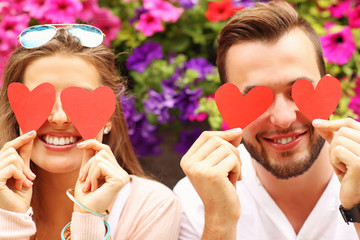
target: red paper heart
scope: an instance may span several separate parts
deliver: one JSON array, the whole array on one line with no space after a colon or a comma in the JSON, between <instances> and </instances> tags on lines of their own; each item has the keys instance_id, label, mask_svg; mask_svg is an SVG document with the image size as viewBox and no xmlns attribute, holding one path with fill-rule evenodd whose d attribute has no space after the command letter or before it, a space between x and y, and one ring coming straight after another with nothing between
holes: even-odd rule
<instances>
[{"instance_id":1,"label":"red paper heart","mask_svg":"<svg viewBox=\"0 0 360 240\"><path fill-rule=\"evenodd\" d=\"M317 118L322 119L328 119L330 115L334 112L341 98L342 93L341 86L339 82L336 78L329 76L324 76L318 83L315 89L310 81L303 79L297 81L293 84L292 89L292 97L295 103L301 112L308 118L312 121Z\"/></svg>"},{"instance_id":2,"label":"red paper heart","mask_svg":"<svg viewBox=\"0 0 360 240\"><path fill-rule=\"evenodd\" d=\"M239 89L236 85L230 83L226 83L217 90L215 94L215 100L220 113L229 128L235 128L239 127L243 129L249 124L256 119L261 115L269 108L272 103L273 99L273 95L272 91L268 88L264 86L258 86L254 88L246 94L245 99L242 95Z\"/></svg>"},{"instance_id":3,"label":"red paper heart","mask_svg":"<svg viewBox=\"0 0 360 240\"><path fill-rule=\"evenodd\" d=\"M9 103L12 108L18 123L21 129L24 133L28 132L32 130L38 130L41 126L46 120L49 116L52 110L55 100L55 89L52 84L46 83L41 84L35 88L30 92L28 88L23 84L16 82L9 84L7 95L8 94Z\"/></svg>"},{"instance_id":4,"label":"red paper heart","mask_svg":"<svg viewBox=\"0 0 360 240\"><path fill-rule=\"evenodd\" d=\"M109 87L105 86L97 87L92 93L82 88L76 87L71 87L64 89L61 93L61 100L63 108L66 113L72 122L83 138L85 140L94 138L100 131L109 120L111 117L115 109L116 98L114 93Z\"/></svg>"}]
</instances>

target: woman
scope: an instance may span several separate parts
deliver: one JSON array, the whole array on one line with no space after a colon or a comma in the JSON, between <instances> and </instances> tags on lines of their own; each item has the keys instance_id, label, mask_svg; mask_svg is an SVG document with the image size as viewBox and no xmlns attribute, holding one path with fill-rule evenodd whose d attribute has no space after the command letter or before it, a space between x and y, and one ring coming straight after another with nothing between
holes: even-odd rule
<instances>
[{"instance_id":1,"label":"woman","mask_svg":"<svg viewBox=\"0 0 360 240\"><path fill-rule=\"evenodd\" d=\"M101 239L110 235L114 239L177 239L180 219L180 207L174 195L168 188L157 182L146 179L139 163L135 156L129 139L121 105L117 97L115 111L111 118L94 139L84 140L63 109L60 95L63 90L71 86L83 88L92 91L101 86L109 86L117 96L124 87L114 65L114 54L102 44L103 36L99 30L89 25L71 25L59 28L49 25L31 27L21 34L19 40L23 46L18 47L11 56L5 69L0 97L0 143L2 147L0 151L0 239L59 239L61 234L64 239L71 235L71 239ZM20 82L31 90L44 83L49 83L54 86L56 93L55 102L49 117L37 131L23 133L17 122L8 100L7 91L9 83ZM72 196L70 189L75 189L73 202L67 195ZM111 212L109 216L102 215L107 211Z\"/></svg>"}]
</instances>

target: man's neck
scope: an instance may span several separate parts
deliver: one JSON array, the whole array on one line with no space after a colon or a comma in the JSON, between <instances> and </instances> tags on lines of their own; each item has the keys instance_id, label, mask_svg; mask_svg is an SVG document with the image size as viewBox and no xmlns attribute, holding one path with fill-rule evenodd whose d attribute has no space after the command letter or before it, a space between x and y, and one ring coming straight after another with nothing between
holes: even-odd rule
<instances>
[{"instance_id":1,"label":"man's neck","mask_svg":"<svg viewBox=\"0 0 360 240\"><path fill-rule=\"evenodd\" d=\"M331 166L329 156L328 144L326 142L319 156L309 170L299 176L290 178L285 180L279 179L274 176L253 159L253 163L258 177L264 187L286 216L293 227L296 233L298 233L301 227L325 190L333 174L333 169Z\"/></svg>"}]
</instances>

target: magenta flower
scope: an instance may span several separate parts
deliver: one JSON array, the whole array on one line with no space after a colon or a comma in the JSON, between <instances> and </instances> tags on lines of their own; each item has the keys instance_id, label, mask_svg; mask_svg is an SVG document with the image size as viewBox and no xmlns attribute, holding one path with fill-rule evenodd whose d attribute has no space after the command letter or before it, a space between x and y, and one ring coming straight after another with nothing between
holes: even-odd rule
<instances>
[{"instance_id":1,"label":"magenta flower","mask_svg":"<svg viewBox=\"0 0 360 240\"><path fill-rule=\"evenodd\" d=\"M29 13L30 16L36 19L40 20L44 19L46 11L49 9L49 0L29 0L24 2L24 11Z\"/></svg>"},{"instance_id":2,"label":"magenta flower","mask_svg":"<svg viewBox=\"0 0 360 240\"><path fill-rule=\"evenodd\" d=\"M339 19L347 15L350 9L350 1L346 0L346 1L341 2L335 5L329 7L329 10L332 16Z\"/></svg>"},{"instance_id":3,"label":"magenta flower","mask_svg":"<svg viewBox=\"0 0 360 240\"><path fill-rule=\"evenodd\" d=\"M166 22L176 22L184 11L182 8L177 8L168 2L161 0L144 0L143 3L144 8L149 10L153 17L158 18Z\"/></svg>"},{"instance_id":4,"label":"magenta flower","mask_svg":"<svg viewBox=\"0 0 360 240\"><path fill-rule=\"evenodd\" d=\"M350 11L349 10L348 16L349 26L352 28L359 28L360 26L360 5L356 7Z\"/></svg>"},{"instance_id":5,"label":"magenta flower","mask_svg":"<svg viewBox=\"0 0 360 240\"><path fill-rule=\"evenodd\" d=\"M75 23L76 21L75 16L78 16L80 11L82 10L82 5L80 1L81 0L51 0L50 2L49 0L48 8L44 16L44 21L46 21L49 23Z\"/></svg>"},{"instance_id":6,"label":"magenta flower","mask_svg":"<svg viewBox=\"0 0 360 240\"><path fill-rule=\"evenodd\" d=\"M29 15L24 14L23 15L13 16L5 16L1 22L0 23L0 55L7 55L9 51L12 51L17 45L17 37L21 32L24 29L28 26L30 19Z\"/></svg>"},{"instance_id":7,"label":"magenta flower","mask_svg":"<svg viewBox=\"0 0 360 240\"><path fill-rule=\"evenodd\" d=\"M92 24L102 30L106 36L105 39L105 44L109 46L112 40L116 39L117 35L117 33L121 30L122 26L121 20L117 17L112 14L111 10L103 8L99 8L96 13L96 17L93 20Z\"/></svg>"},{"instance_id":8,"label":"magenta flower","mask_svg":"<svg viewBox=\"0 0 360 240\"><path fill-rule=\"evenodd\" d=\"M353 35L349 26L345 26L342 31L336 33L328 34L324 36L320 36L320 38L324 53L324 57L326 58L329 63L334 63L342 65L348 62L356 50L356 47Z\"/></svg>"},{"instance_id":9,"label":"magenta flower","mask_svg":"<svg viewBox=\"0 0 360 240\"><path fill-rule=\"evenodd\" d=\"M161 19L154 16L150 13L145 13L141 15L139 21L135 26L135 28L137 31L141 31L144 35L148 37L153 35L157 32L161 32L164 31L164 28L161 23Z\"/></svg>"},{"instance_id":10,"label":"magenta flower","mask_svg":"<svg viewBox=\"0 0 360 240\"><path fill-rule=\"evenodd\" d=\"M80 12L79 13L78 17L81 21L86 22L90 21L96 18L97 14L97 13L100 9L100 7L98 5L98 1L96 0L85 0L83 1L82 2L82 11Z\"/></svg>"},{"instance_id":11,"label":"magenta flower","mask_svg":"<svg viewBox=\"0 0 360 240\"><path fill-rule=\"evenodd\" d=\"M188 120L192 122L195 121L201 122L207 119L208 115L207 113L201 112L196 114L195 113L191 114L188 115Z\"/></svg>"},{"instance_id":12,"label":"magenta flower","mask_svg":"<svg viewBox=\"0 0 360 240\"><path fill-rule=\"evenodd\" d=\"M354 113L358 115L358 121L360 121L360 77L358 77L356 82L356 86L354 90L355 94L355 95L351 100L351 101L348 106L348 107L354 111Z\"/></svg>"},{"instance_id":13,"label":"magenta flower","mask_svg":"<svg viewBox=\"0 0 360 240\"><path fill-rule=\"evenodd\" d=\"M0 21L4 15L19 15L23 13L24 1L22 0L8 0L6 1L0 0Z\"/></svg>"}]
</instances>

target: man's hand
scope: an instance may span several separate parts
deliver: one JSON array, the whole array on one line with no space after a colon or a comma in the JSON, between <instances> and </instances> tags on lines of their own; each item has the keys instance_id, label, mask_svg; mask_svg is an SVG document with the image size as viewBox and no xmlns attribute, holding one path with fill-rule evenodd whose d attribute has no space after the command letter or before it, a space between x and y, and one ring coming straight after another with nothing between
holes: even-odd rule
<instances>
[{"instance_id":1,"label":"man's hand","mask_svg":"<svg viewBox=\"0 0 360 240\"><path fill-rule=\"evenodd\" d=\"M187 176L202 200L205 210L205 226L203 239L215 239L216 234L218 240L221 235L221 239L232 239L236 234L236 225L241 213L241 209L240 204L236 190L236 182L241 179L241 163L239 153L237 148L241 141L242 137L242 129L233 129L233 130L213 132L203 132L184 156L181 161L181 166Z\"/></svg>"},{"instance_id":2,"label":"man's hand","mask_svg":"<svg viewBox=\"0 0 360 240\"><path fill-rule=\"evenodd\" d=\"M330 157L331 163L341 183L340 194L340 201L344 208L349 209L360 203L360 123L352 119L348 118L334 121L319 120L319 119L313 121L314 126L325 140L330 143Z\"/></svg>"}]
</instances>

